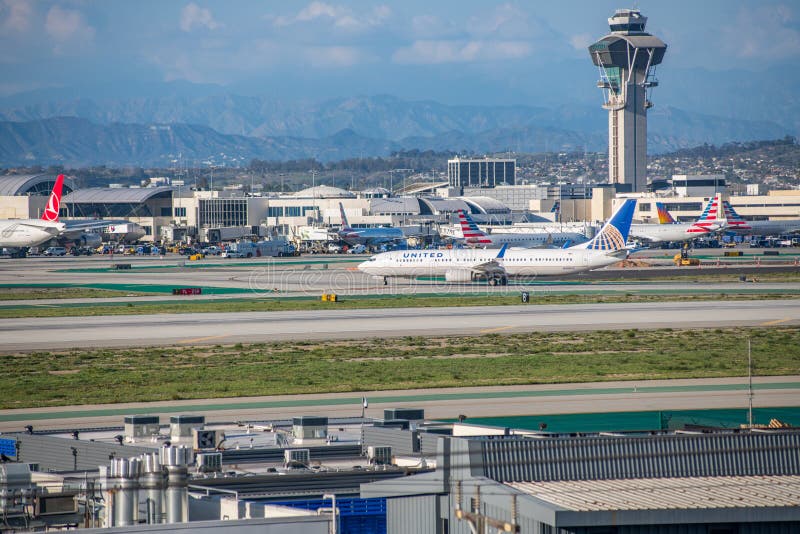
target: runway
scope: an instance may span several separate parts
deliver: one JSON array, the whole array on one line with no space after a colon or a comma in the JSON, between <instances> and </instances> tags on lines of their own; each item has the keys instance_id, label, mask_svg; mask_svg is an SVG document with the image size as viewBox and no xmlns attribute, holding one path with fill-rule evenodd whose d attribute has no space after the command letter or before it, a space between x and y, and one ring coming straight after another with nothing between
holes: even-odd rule
<instances>
[{"instance_id":1,"label":"runway","mask_svg":"<svg viewBox=\"0 0 800 534\"><path fill-rule=\"evenodd\" d=\"M319 311L170 314L82 317L4 319L0 325L0 346L3 353L74 348L170 345L231 344L241 342L263 342L304 339L346 339L376 337L467 335L537 331L579 331L636 328L640 329L791 325L800 325L800 300L755 300L751 301L701 301L649 303L589 303L570 305L539 305L414 308L350 309Z\"/></svg>"},{"instance_id":2,"label":"runway","mask_svg":"<svg viewBox=\"0 0 800 534\"><path fill-rule=\"evenodd\" d=\"M737 408L745 409L747 405L747 379L743 377L732 378L567 384L457 388L278 396L103 405L76 406L14 410L0 410L0 432L19 431L27 424L32 424L36 430L51 429L121 426L125 414L144 414L159 415L163 424L171 414L204 414L208 422L259 421L289 418L302 415L312 415L335 417L358 417L361 412L361 399L366 396L370 406L366 412L367 417L382 418L384 408L400 407L423 408L427 419L455 418L460 414L476 417L667 410ZM754 380L754 407L787 407L800 406L800 376L759 377Z\"/></svg>"}]
</instances>

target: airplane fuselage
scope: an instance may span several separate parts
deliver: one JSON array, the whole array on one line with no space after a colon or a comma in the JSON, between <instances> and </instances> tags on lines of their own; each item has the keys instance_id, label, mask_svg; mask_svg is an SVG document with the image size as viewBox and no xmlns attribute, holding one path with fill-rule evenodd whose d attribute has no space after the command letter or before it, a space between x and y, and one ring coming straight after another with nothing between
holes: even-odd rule
<instances>
[{"instance_id":1,"label":"airplane fuselage","mask_svg":"<svg viewBox=\"0 0 800 534\"><path fill-rule=\"evenodd\" d=\"M566 244L580 244L588 240L583 234L568 232L561 232L559 233L495 233L480 237L472 238L462 238L465 244L472 247L487 248L501 248L504 244L513 247L535 248L556 247L560 247Z\"/></svg>"},{"instance_id":2,"label":"airplane fuselage","mask_svg":"<svg viewBox=\"0 0 800 534\"><path fill-rule=\"evenodd\" d=\"M745 221L741 223L734 222L727 225L724 231L733 232L743 235L776 235L800 232L800 220L765 220L763 221Z\"/></svg>"},{"instance_id":3,"label":"airplane fuselage","mask_svg":"<svg viewBox=\"0 0 800 534\"><path fill-rule=\"evenodd\" d=\"M24 219L14 220L0 220L0 247L16 248L37 246L59 235L64 229L64 223L44 221L39 219Z\"/></svg>"},{"instance_id":4,"label":"airplane fuselage","mask_svg":"<svg viewBox=\"0 0 800 534\"><path fill-rule=\"evenodd\" d=\"M630 235L637 238L644 239L655 242L666 241L682 241L705 236L714 231L718 230L721 226L715 225L707 230L698 227L693 223L678 223L676 224L632 224L630 228Z\"/></svg>"},{"instance_id":5,"label":"airplane fuselage","mask_svg":"<svg viewBox=\"0 0 800 534\"><path fill-rule=\"evenodd\" d=\"M367 246L391 242L401 240L405 237L401 229L397 228L369 228L356 230L355 229L338 231L338 234L340 239L349 245L363 245Z\"/></svg>"},{"instance_id":6,"label":"airplane fuselage","mask_svg":"<svg viewBox=\"0 0 800 534\"><path fill-rule=\"evenodd\" d=\"M607 266L624 259L627 251L620 251L618 255L579 248L551 250L507 250L503 258L497 258L496 252L480 249L446 250L419 250L393 251L379 254L360 264L357 269L370 275L387 277L447 276L457 271L481 273L492 273L503 274L510 277L521 276L529 277L573 274Z\"/></svg>"}]
</instances>

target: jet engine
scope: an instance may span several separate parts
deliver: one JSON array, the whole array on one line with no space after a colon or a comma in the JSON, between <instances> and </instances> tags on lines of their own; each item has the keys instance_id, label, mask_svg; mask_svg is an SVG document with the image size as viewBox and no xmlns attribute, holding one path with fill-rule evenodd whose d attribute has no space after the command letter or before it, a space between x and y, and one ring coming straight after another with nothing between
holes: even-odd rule
<instances>
[{"instance_id":1,"label":"jet engine","mask_svg":"<svg viewBox=\"0 0 800 534\"><path fill-rule=\"evenodd\" d=\"M102 239L99 234L91 233L83 233L79 238L74 241L77 246L82 246L94 248L99 247L102 243Z\"/></svg>"},{"instance_id":2,"label":"jet engine","mask_svg":"<svg viewBox=\"0 0 800 534\"><path fill-rule=\"evenodd\" d=\"M451 269L446 271L445 276L445 280L448 282L471 282L473 277L471 271L467 269Z\"/></svg>"}]
</instances>

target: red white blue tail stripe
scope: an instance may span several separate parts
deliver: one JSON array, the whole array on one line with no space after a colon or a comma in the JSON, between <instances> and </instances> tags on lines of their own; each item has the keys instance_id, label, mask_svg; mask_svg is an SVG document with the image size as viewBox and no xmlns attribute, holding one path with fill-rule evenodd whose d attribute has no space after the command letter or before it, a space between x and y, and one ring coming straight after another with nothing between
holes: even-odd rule
<instances>
[{"instance_id":1,"label":"red white blue tail stripe","mask_svg":"<svg viewBox=\"0 0 800 534\"><path fill-rule=\"evenodd\" d=\"M458 210L458 215L462 233L465 243L472 246L488 245L492 244L486 233L481 230L469 215L463 210Z\"/></svg>"},{"instance_id":2,"label":"red white blue tail stripe","mask_svg":"<svg viewBox=\"0 0 800 534\"><path fill-rule=\"evenodd\" d=\"M721 202L721 195L719 193L709 200L703 211L697 221L688 228L687 232L691 234L705 234L719 229L722 223Z\"/></svg>"},{"instance_id":3,"label":"red white blue tail stripe","mask_svg":"<svg viewBox=\"0 0 800 534\"><path fill-rule=\"evenodd\" d=\"M724 201L722 202L724 216L727 230L753 230L750 224L745 220L734 210L729 201Z\"/></svg>"}]
</instances>

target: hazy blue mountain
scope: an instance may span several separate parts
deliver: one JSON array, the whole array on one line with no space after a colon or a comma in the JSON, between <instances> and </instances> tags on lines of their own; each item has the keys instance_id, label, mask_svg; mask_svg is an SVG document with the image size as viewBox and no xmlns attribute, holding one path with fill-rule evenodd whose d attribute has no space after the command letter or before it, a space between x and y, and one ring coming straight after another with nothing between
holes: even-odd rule
<instances>
[{"instance_id":1,"label":"hazy blue mountain","mask_svg":"<svg viewBox=\"0 0 800 534\"><path fill-rule=\"evenodd\" d=\"M45 108L40 105L17 114L30 115L29 119L0 122L0 166L59 163L71 166L94 164L168 166L180 153L183 159L239 165L252 159L281 160L312 157L324 161L370 156L385 156L398 149L450 150L474 153L565 151L605 151L607 146L606 116L601 110L576 106L558 108L447 106L433 102L407 102L388 96L344 99L313 105L280 106L274 102L248 97L203 97L192 107L185 98L127 100L128 107L104 107L91 100L71 100L70 116L39 119L35 116L67 111L64 103ZM740 120L693 113L669 107L655 108L650 112L649 151L659 153L697 145L780 138L790 132L773 122ZM201 122L213 120L225 125L224 131ZM160 117L158 121L139 121L139 117ZM185 117L199 122L183 122Z\"/></svg>"},{"instance_id":2,"label":"hazy blue mountain","mask_svg":"<svg viewBox=\"0 0 800 534\"><path fill-rule=\"evenodd\" d=\"M315 157L321 160L336 160L374 154L385 155L399 147L389 142L364 138L347 129L322 139L308 139L288 137L260 138L223 134L205 126L182 124L126 124L116 123L101 125L70 116L25 122L0 122L0 166L61 164L74 167L94 164L152 166L169 166L179 153L186 160L202 161L212 159L218 164L235 165L249 162L252 158L280 160Z\"/></svg>"}]
</instances>

